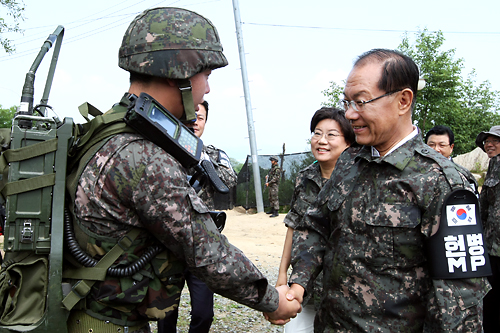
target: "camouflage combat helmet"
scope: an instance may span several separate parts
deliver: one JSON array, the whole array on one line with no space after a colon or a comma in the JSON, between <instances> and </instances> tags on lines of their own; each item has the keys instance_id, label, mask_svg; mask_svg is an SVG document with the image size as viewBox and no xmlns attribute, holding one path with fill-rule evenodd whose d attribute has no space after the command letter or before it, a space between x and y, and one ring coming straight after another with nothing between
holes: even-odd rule
<instances>
[{"instance_id":1,"label":"camouflage combat helmet","mask_svg":"<svg viewBox=\"0 0 500 333\"><path fill-rule=\"evenodd\" d=\"M178 83L182 93L184 107L187 120L195 119L191 90L189 78L205 70L223 67L229 63L222 52L223 49L215 26L207 19L195 12L180 8L168 7L160 7L147 10L135 17L124 34L122 44L119 50L119 67L129 71L153 76L179 80Z\"/></svg>"},{"instance_id":2,"label":"camouflage combat helmet","mask_svg":"<svg viewBox=\"0 0 500 333\"><path fill-rule=\"evenodd\" d=\"M272 161L278 162L278 160L277 156L274 155L270 157L269 160Z\"/></svg>"}]
</instances>

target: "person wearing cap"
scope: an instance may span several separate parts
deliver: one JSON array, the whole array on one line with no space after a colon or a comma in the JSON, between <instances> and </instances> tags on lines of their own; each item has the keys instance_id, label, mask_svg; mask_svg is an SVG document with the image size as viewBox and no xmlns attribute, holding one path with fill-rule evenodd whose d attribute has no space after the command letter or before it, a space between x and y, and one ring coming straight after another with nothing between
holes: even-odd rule
<instances>
[{"instance_id":1,"label":"person wearing cap","mask_svg":"<svg viewBox=\"0 0 500 333\"><path fill-rule=\"evenodd\" d=\"M76 182L70 206L77 241L81 248L96 261L115 248L122 253L107 271L90 284L85 283L75 284L69 294L78 296L67 321L68 332L118 332L141 333L150 332L149 321L163 319L167 313L178 307L184 281L181 274L187 269L205 283L212 291L262 312L282 324L301 310L297 300L287 300L288 287L275 288L241 251L230 243L218 230L210 216L208 209L189 184L185 168L176 157L180 152L162 148L136 131L125 131L110 137L82 158L77 170L82 170ZM142 93L148 94L178 119L188 122L194 120L198 105L210 91L208 79L213 70L227 65L217 31L210 21L197 13L179 8L161 7L146 10L135 18L125 32L119 54L119 66L130 73L130 88L104 117L125 114ZM64 270L78 274L77 256L65 263ZM145 265L131 276L132 267L144 261ZM152 253L151 261L142 255ZM115 268L120 274L111 273Z\"/></svg>"},{"instance_id":2,"label":"person wearing cap","mask_svg":"<svg viewBox=\"0 0 500 333\"><path fill-rule=\"evenodd\" d=\"M270 217L275 217L279 216L279 198L278 194L279 190L279 185L281 174L281 170L278 165L278 158L275 156L271 156L269 159L272 165L271 168L266 176L266 181L265 185L269 190L269 199L271 210L268 214L271 214Z\"/></svg>"},{"instance_id":3,"label":"person wearing cap","mask_svg":"<svg viewBox=\"0 0 500 333\"><path fill-rule=\"evenodd\" d=\"M449 127L441 125L436 125L427 132L425 136L425 140L426 144L451 161L454 162L451 156L454 148L454 142L455 137L453 131ZM478 188L478 184L476 179L469 170L462 166L455 163L456 166L465 177L466 177L477 196L479 196Z\"/></svg>"},{"instance_id":4,"label":"person wearing cap","mask_svg":"<svg viewBox=\"0 0 500 333\"><path fill-rule=\"evenodd\" d=\"M475 141L476 145L486 152L490 160L485 180L480 193L480 199L481 217L483 224L485 239L493 275L487 278L493 289L488 293L484 299L484 333L498 332L500 327L500 184L500 126L492 126L489 131L479 133Z\"/></svg>"}]
</instances>

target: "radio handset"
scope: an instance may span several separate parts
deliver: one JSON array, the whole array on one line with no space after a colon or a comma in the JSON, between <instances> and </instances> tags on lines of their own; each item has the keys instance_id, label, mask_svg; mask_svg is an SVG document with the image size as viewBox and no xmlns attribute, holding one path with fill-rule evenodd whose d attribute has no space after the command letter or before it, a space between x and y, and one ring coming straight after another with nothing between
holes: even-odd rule
<instances>
[{"instance_id":1,"label":"radio handset","mask_svg":"<svg viewBox=\"0 0 500 333\"><path fill-rule=\"evenodd\" d=\"M204 176L208 178L213 188L218 192L222 194L226 194L229 193L229 189L223 181L219 178L213 165L211 161L206 160L202 160L199 164L195 166L195 173L190 180L190 184L193 186L195 182Z\"/></svg>"},{"instance_id":2,"label":"radio handset","mask_svg":"<svg viewBox=\"0 0 500 333\"><path fill-rule=\"evenodd\" d=\"M145 93L141 93L138 98L131 102L129 109L124 118L126 123L146 138L162 148L171 155L186 168L192 167L198 164L202 153L203 143L194 133L151 96Z\"/></svg>"}]
</instances>

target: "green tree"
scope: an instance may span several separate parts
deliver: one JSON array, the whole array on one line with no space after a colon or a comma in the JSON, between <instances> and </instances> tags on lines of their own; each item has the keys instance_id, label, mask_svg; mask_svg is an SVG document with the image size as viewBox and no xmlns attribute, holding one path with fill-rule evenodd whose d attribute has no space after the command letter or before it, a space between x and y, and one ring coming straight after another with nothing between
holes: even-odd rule
<instances>
[{"instance_id":1,"label":"green tree","mask_svg":"<svg viewBox=\"0 0 500 333\"><path fill-rule=\"evenodd\" d=\"M1 103L0 106L0 128L10 128L12 125L12 120L16 111L17 107L13 106L8 109L3 109Z\"/></svg>"},{"instance_id":2,"label":"green tree","mask_svg":"<svg viewBox=\"0 0 500 333\"><path fill-rule=\"evenodd\" d=\"M330 86L327 89L322 91L322 93L326 98L327 96L327 101L321 103L322 106L333 107L338 107L338 102L342 95L343 96L344 87L342 84L342 86L333 81L329 81Z\"/></svg>"},{"instance_id":3,"label":"green tree","mask_svg":"<svg viewBox=\"0 0 500 333\"><path fill-rule=\"evenodd\" d=\"M4 18L0 17L0 44L7 53L11 53L15 51L15 48L12 44L11 40L2 36L6 33L11 32L23 32L19 25L19 21L24 20L23 14L25 10L24 4L22 1L12 0L0 0L0 5L7 9L6 15L12 19L12 22L6 22Z\"/></svg>"},{"instance_id":4,"label":"green tree","mask_svg":"<svg viewBox=\"0 0 500 333\"><path fill-rule=\"evenodd\" d=\"M243 166L243 163L242 163L235 159L231 157L229 158L232 166L236 173L237 174L239 173Z\"/></svg>"},{"instance_id":5,"label":"green tree","mask_svg":"<svg viewBox=\"0 0 500 333\"><path fill-rule=\"evenodd\" d=\"M476 148L475 140L479 132L489 130L491 126L500 124L500 116L497 112L500 108L500 92L491 89L491 85L488 80L476 85L476 74L474 69L460 87L460 109L462 113L460 121L455 124L451 123L450 126L454 131L456 138L456 147L453 152L459 154L470 151Z\"/></svg>"},{"instance_id":6,"label":"green tree","mask_svg":"<svg viewBox=\"0 0 500 333\"><path fill-rule=\"evenodd\" d=\"M474 140L478 133L498 123L500 119L497 113L499 102L499 93L491 89L491 84L487 81L480 84L476 84L474 71L464 80L462 76L463 59L454 59L455 49L445 51L441 49L445 39L441 31L432 32L425 29L416 33L415 43L411 44L408 34L404 35L398 49L412 58L419 67L421 76L426 80L425 88L418 93L416 104L413 115L413 121L424 134L435 125L444 125L450 127L455 134L455 145L454 154L462 154L470 151L475 148Z\"/></svg>"},{"instance_id":7,"label":"green tree","mask_svg":"<svg viewBox=\"0 0 500 333\"><path fill-rule=\"evenodd\" d=\"M441 49L445 39L442 32L430 32L426 29L416 33L416 39L415 44L411 45L409 35L405 34L401 43L398 47L399 50L412 58L418 66L420 70L420 76L424 78L426 82L424 90L417 94L417 100L413 115L413 121L424 133L437 124L443 125L450 124L460 113L460 101L459 94L461 83L461 73L463 66L463 59L454 60L455 49L443 51Z\"/></svg>"}]
</instances>

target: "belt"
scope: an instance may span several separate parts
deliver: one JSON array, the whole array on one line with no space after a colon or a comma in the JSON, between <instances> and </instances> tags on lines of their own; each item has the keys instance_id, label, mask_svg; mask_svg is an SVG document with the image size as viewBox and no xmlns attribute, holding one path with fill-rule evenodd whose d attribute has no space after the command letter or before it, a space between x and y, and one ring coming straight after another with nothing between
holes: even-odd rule
<instances>
[{"instance_id":1,"label":"belt","mask_svg":"<svg viewBox=\"0 0 500 333\"><path fill-rule=\"evenodd\" d=\"M80 311L71 311L67 323L68 332L71 333L128 333L145 327L149 322L144 322L134 326L124 326L118 325L108 321L100 320L89 315L84 311Z\"/></svg>"}]
</instances>

